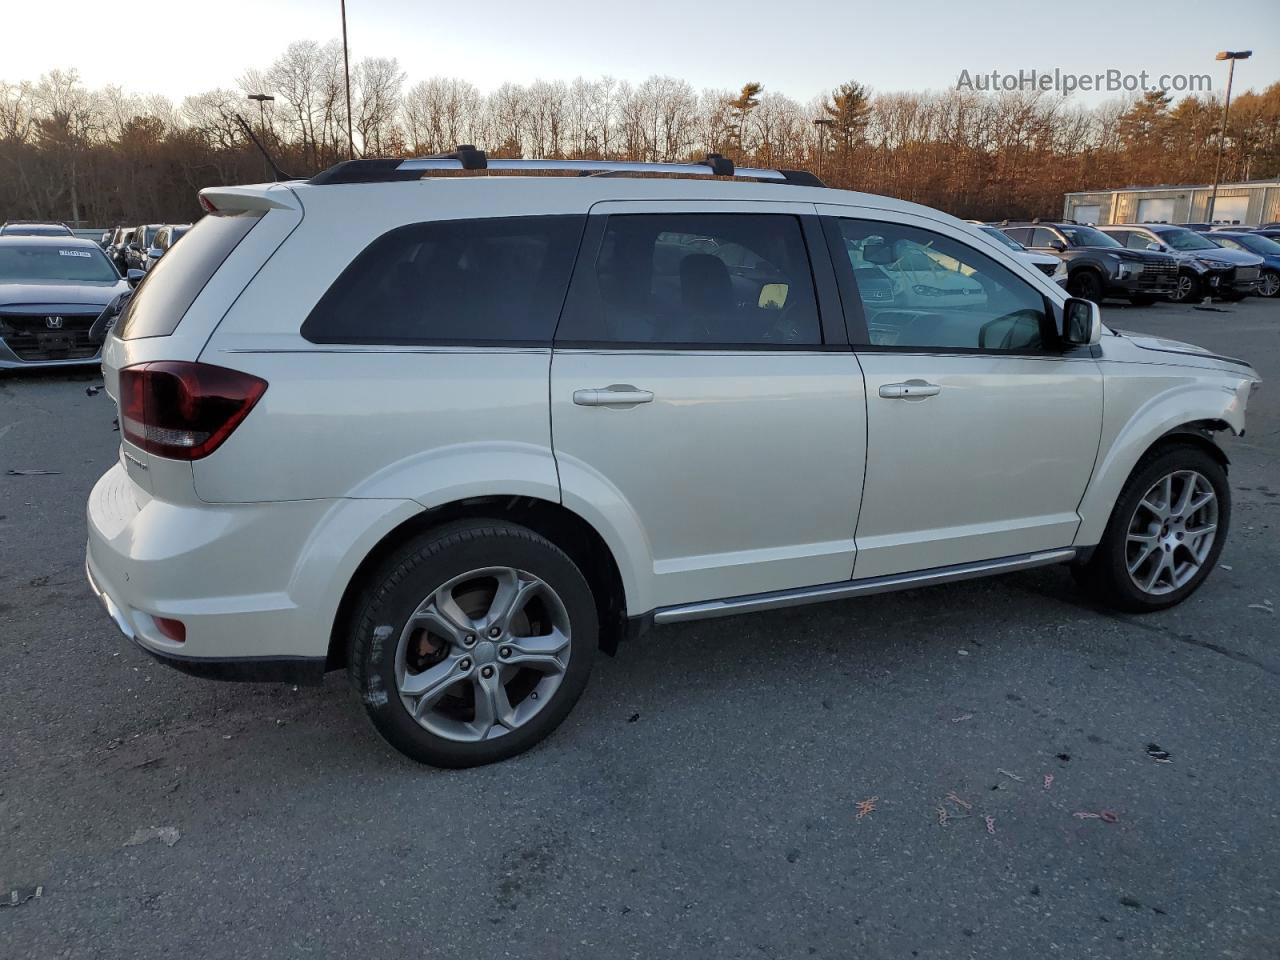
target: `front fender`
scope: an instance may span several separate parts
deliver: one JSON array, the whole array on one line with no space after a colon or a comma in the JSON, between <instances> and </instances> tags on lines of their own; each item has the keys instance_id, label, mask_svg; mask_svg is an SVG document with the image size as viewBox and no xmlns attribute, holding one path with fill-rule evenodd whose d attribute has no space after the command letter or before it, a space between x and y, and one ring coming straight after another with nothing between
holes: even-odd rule
<instances>
[{"instance_id":1,"label":"front fender","mask_svg":"<svg viewBox=\"0 0 1280 960\"><path fill-rule=\"evenodd\" d=\"M1103 438L1093 476L1079 507L1082 521L1075 540L1077 546L1093 546L1101 540L1113 508L1126 482L1145 453L1164 436L1184 425L1204 421L1222 421L1236 436L1244 432L1246 407L1253 381L1249 378L1191 378L1169 386L1152 396L1134 403L1133 394L1153 380L1141 377L1124 384L1120 377L1105 379L1107 395Z\"/></svg>"}]
</instances>

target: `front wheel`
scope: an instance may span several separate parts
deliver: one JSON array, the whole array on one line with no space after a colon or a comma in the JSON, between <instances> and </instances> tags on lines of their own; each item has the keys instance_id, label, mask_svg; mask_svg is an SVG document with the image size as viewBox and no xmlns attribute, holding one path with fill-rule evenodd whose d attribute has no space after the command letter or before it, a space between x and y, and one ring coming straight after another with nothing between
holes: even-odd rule
<instances>
[{"instance_id":1,"label":"front wheel","mask_svg":"<svg viewBox=\"0 0 1280 960\"><path fill-rule=\"evenodd\" d=\"M1201 299L1201 285L1199 279L1188 273L1179 273L1177 284L1173 297L1175 302L1183 303Z\"/></svg>"},{"instance_id":2,"label":"front wheel","mask_svg":"<svg viewBox=\"0 0 1280 960\"><path fill-rule=\"evenodd\" d=\"M442 767L467 767L501 760L525 751L551 733L566 716L585 688L598 638L598 613L589 585L573 561L554 544L526 528L500 521L471 521L447 525L417 537L383 562L366 581L349 637L349 671L354 689L376 729L391 745L414 760Z\"/></svg>"},{"instance_id":3,"label":"front wheel","mask_svg":"<svg viewBox=\"0 0 1280 960\"><path fill-rule=\"evenodd\" d=\"M1101 278L1093 269L1080 269L1069 276L1067 287L1072 296L1088 300L1100 304L1103 299L1105 287Z\"/></svg>"},{"instance_id":4,"label":"front wheel","mask_svg":"<svg viewBox=\"0 0 1280 960\"><path fill-rule=\"evenodd\" d=\"M1090 592L1107 604L1127 612L1151 612L1176 605L1193 593L1209 574L1223 549L1232 507L1226 472L1218 461L1198 447L1178 445L1152 457L1131 476L1116 503L1104 535L1089 562L1078 570L1078 577Z\"/></svg>"}]
</instances>

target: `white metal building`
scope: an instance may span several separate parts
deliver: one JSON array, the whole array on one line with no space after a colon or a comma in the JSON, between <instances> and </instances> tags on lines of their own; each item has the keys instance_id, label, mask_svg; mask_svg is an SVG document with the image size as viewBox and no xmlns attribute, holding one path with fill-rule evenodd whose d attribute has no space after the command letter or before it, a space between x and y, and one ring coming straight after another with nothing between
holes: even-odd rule
<instances>
[{"instance_id":1,"label":"white metal building","mask_svg":"<svg viewBox=\"0 0 1280 960\"><path fill-rule=\"evenodd\" d=\"M1110 190L1069 193L1065 195L1064 217L1086 223L1102 224L1148 222L1206 222L1211 185L1161 186L1129 187ZM1280 178L1221 184L1218 189L1213 222L1218 223L1249 225L1280 221Z\"/></svg>"}]
</instances>

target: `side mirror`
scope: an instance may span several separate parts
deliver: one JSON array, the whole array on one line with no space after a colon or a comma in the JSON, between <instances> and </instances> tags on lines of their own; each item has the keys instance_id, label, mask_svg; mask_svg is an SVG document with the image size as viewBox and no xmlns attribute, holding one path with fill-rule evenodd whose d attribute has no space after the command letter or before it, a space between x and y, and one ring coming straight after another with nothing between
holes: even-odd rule
<instances>
[{"instance_id":1,"label":"side mirror","mask_svg":"<svg viewBox=\"0 0 1280 960\"><path fill-rule=\"evenodd\" d=\"M137 287L145 276L144 270L136 269L129 269L126 274L126 279L130 287Z\"/></svg>"},{"instance_id":2,"label":"side mirror","mask_svg":"<svg viewBox=\"0 0 1280 960\"><path fill-rule=\"evenodd\" d=\"M1100 341L1102 327L1100 307L1094 302L1078 298L1069 298L1063 305L1063 342L1073 346L1084 346L1096 344Z\"/></svg>"},{"instance_id":3,"label":"side mirror","mask_svg":"<svg viewBox=\"0 0 1280 960\"><path fill-rule=\"evenodd\" d=\"M1149 251L1161 252L1165 251L1166 247L1162 242L1154 241L1147 244L1145 249Z\"/></svg>"}]
</instances>

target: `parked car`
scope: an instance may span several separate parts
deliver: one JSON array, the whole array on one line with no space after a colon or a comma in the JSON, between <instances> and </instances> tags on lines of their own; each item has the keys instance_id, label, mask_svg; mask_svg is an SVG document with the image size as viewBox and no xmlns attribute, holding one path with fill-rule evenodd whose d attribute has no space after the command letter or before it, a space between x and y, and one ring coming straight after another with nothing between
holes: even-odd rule
<instances>
[{"instance_id":1,"label":"parked car","mask_svg":"<svg viewBox=\"0 0 1280 960\"><path fill-rule=\"evenodd\" d=\"M1066 221L1054 223L1037 220L1021 224L1003 222L999 227L1003 232L1034 252L1056 255L1066 263L1068 272L1066 288L1075 296L1097 302L1109 297L1125 299L1137 305L1148 305L1160 299L1173 297L1177 287L1177 265L1173 258L1165 254L1146 251L1127 250L1112 238L1094 227Z\"/></svg>"},{"instance_id":2,"label":"parked car","mask_svg":"<svg viewBox=\"0 0 1280 960\"><path fill-rule=\"evenodd\" d=\"M129 242L126 247L126 267L146 271L147 251L151 248L157 233L164 224L145 224L136 226Z\"/></svg>"},{"instance_id":3,"label":"parked car","mask_svg":"<svg viewBox=\"0 0 1280 960\"><path fill-rule=\"evenodd\" d=\"M129 244L133 237L137 227L116 226L112 231L106 249L107 254L119 271L123 274L129 269L127 253Z\"/></svg>"},{"instance_id":4,"label":"parked car","mask_svg":"<svg viewBox=\"0 0 1280 960\"><path fill-rule=\"evenodd\" d=\"M0 236L73 236L73 231L67 225L57 222L26 220L12 220L0 225Z\"/></svg>"},{"instance_id":5,"label":"parked car","mask_svg":"<svg viewBox=\"0 0 1280 960\"><path fill-rule=\"evenodd\" d=\"M1065 287L1068 275L1065 261L1059 257L1035 253L1028 250L1018 242L996 227L984 224L978 224L978 229L1015 251L1019 258L1047 275L1056 282Z\"/></svg>"},{"instance_id":6,"label":"parked car","mask_svg":"<svg viewBox=\"0 0 1280 960\"><path fill-rule=\"evenodd\" d=\"M1262 258L1253 254L1221 247L1208 236L1171 224L1145 223L1109 225L1099 228L1130 249L1148 250L1153 249L1172 255L1178 261L1178 286L1174 299L1180 302L1202 299L1206 295L1235 301L1256 290L1261 276Z\"/></svg>"},{"instance_id":7,"label":"parked car","mask_svg":"<svg viewBox=\"0 0 1280 960\"><path fill-rule=\"evenodd\" d=\"M1217 231L1209 236L1213 241L1226 248L1256 255L1263 259L1262 271L1257 290L1259 295L1271 298L1280 296L1280 243L1261 234L1241 231L1237 232Z\"/></svg>"},{"instance_id":8,"label":"parked car","mask_svg":"<svg viewBox=\"0 0 1280 960\"><path fill-rule=\"evenodd\" d=\"M1103 329L1097 304L1072 297L1001 243L944 213L902 201L825 188L805 173L737 169L715 156L704 164L648 165L582 161L491 161L512 176L416 178L427 172L485 165L473 147L446 159L347 161L307 181L200 191L205 217L153 268L107 339L102 360L107 391L119 404L122 454L88 497L88 580L121 631L153 655L187 672L238 679L313 680L343 664L372 723L393 746L421 762L466 767L525 751L560 724L586 685L596 649L657 625L842 598L1069 562L1085 587L1119 610L1164 610L1191 595L1217 565L1232 511L1219 432L1241 433L1257 374L1249 365L1185 343ZM921 257L967 282L903 284L894 270ZM536 177L542 169L623 172L633 176Z\"/></svg>"},{"instance_id":9,"label":"parked car","mask_svg":"<svg viewBox=\"0 0 1280 960\"><path fill-rule=\"evenodd\" d=\"M1280 241L1280 228L1272 226L1262 226L1249 231L1252 233L1266 237L1273 240Z\"/></svg>"},{"instance_id":10,"label":"parked car","mask_svg":"<svg viewBox=\"0 0 1280 960\"><path fill-rule=\"evenodd\" d=\"M146 250L144 265L144 271L150 271L154 265L167 251L178 240L191 228L191 223L176 225L165 225L158 230L150 247Z\"/></svg>"},{"instance_id":11,"label":"parked car","mask_svg":"<svg viewBox=\"0 0 1280 960\"><path fill-rule=\"evenodd\" d=\"M0 369L98 363L99 346L89 336L90 328L130 287L95 242L74 237L16 236L0 235Z\"/></svg>"}]
</instances>

